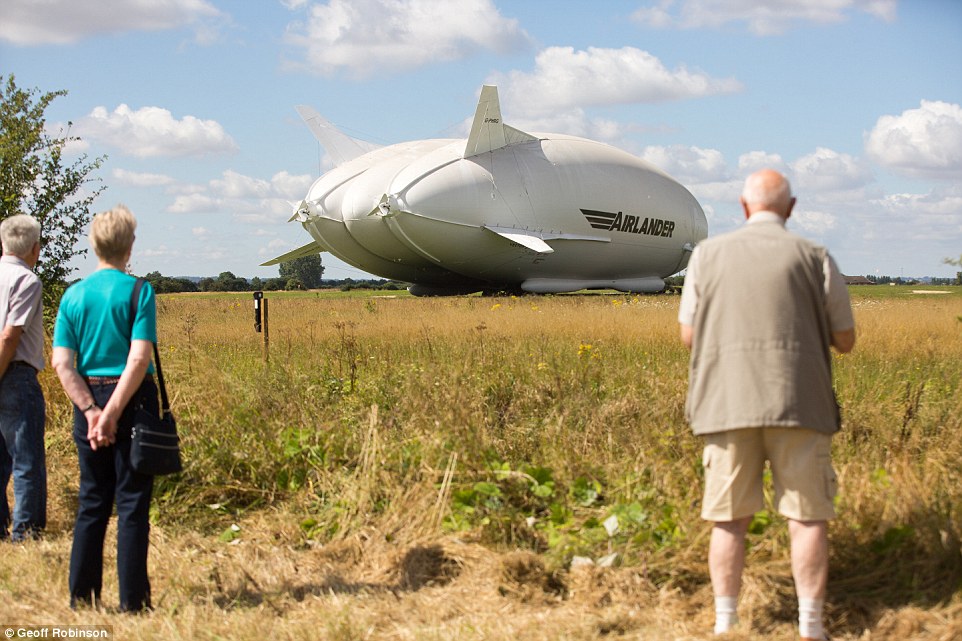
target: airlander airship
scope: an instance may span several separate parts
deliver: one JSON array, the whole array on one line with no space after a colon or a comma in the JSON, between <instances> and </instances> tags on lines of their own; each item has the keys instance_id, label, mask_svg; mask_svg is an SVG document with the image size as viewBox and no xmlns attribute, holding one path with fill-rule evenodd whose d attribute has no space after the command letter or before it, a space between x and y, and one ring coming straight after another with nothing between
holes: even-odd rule
<instances>
[{"instance_id":1,"label":"airlander airship","mask_svg":"<svg viewBox=\"0 0 962 641\"><path fill-rule=\"evenodd\" d=\"M365 272L410 283L414 295L449 295L485 291L557 293L591 289L612 289L628 292L657 292L665 288L664 278L685 268L694 246L708 234L705 213L687 188L648 162L607 144L565 134L527 133L503 124L497 87L484 85L468 138L420 140L380 147L346 136L307 106L296 109L337 165L314 182L304 199L296 205L290 221L299 221L313 239L309 244L263 264L271 265L324 251Z\"/></svg>"}]
</instances>

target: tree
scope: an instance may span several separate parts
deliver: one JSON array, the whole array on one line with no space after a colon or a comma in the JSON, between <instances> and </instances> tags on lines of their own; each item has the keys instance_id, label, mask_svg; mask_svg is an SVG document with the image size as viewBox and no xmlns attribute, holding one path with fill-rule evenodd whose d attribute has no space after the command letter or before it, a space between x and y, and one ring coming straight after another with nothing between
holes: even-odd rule
<instances>
[{"instance_id":1,"label":"tree","mask_svg":"<svg viewBox=\"0 0 962 641\"><path fill-rule=\"evenodd\" d=\"M243 278L237 277L230 271L220 273L216 279L212 278L203 278L198 284L199 291L210 292L238 292L249 291L250 288L248 282Z\"/></svg>"},{"instance_id":2,"label":"tree","mask_svg":"<svg viewBox=\"0 0 962 641\"><path fill-rule=\"evenodd\" d=\"M947 258L943 260L945 264L953 265L962 267L962 255L958 260ZM955 284L962 285L962 271L956 273Z\"/></svg>"},{"instance_id":3,"label":"tree","mask_svg":"<svg viewBox=\"0 0 962 641\"><path fill-rule=\"evenodd\" d=\"M150 282L153 288L156 293L170 293L193 292L199 291L196 283L184 278L173 278L164 276L159 272L156 271L148 273L143 277Z\"/></svg>"},{"instance_id":4,"label":"tree","mask_svg":"<svg viewBox=\"0 0 962 641\"><path fill-rule=\"evenodd\" d=\"M71 164L65 164L63 154L66 144L80 140L62 131L54 138L45 129L45 110L54 99L68 93L64 90L40 94L38 89L24 90L17 88L13 74L5 78L0 75L0 220L19 213L31 214L40 222L42 250L36 271L44 286L45 309L50 313L55 309L73 268L68 265L72 258L86 253L86 249L77 249L76 245L91 217L90 206L106 187L91 188L88 184L100 181L90 175L100 168L107 156L102 156L89 161L86 153Z\"/></svg>"},{"instance_id":5,"label":"tree","mask_svg":"<svg viewBox=\"0 0 962 641\"><path fill-rule=\"evenodd\" d=\"M320 254L306 256L282 263L279 266L280 277L286 281L297 279L304 288L311 289L320 287L324 269L322 263Z\"/></svg>"}]
</instances>

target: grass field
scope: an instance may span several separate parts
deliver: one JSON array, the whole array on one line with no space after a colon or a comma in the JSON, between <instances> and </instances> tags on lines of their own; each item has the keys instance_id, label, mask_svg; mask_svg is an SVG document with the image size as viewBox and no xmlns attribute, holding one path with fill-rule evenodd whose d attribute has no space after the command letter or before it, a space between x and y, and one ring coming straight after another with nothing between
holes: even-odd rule
<instances>
[{"instance_id":1,"label":"grass field","mask_svg":"<svg viewBox=\"0 0 962 641\"><path fill-rule=\"evenodd\" d=\"M407 295L312 293L269 296L269 352L254 329L251 295L171 295L158 300L162 357L185 449L186 471L157 481L150 555L155 611L143 617L117 615L113 546L108 544L104 611L71 611L67 606L67 570L77 486L76 455L69 435L70 407L51 371L41 374L48 403L49 529L45 541L22 546L4 544L0 556L0 625L110 625L115 639L679 639L710 639L713 610L705 559L709 527L697 517L701 491L700 446L683 419L688 354L677 339L677 297L608 295L415 299ZM832 549L827 621L833 639L962 639L962 288L865 287L852 290L859 336L855 352L833 360L845 427L834 440L839 516L830 527ZM783 519L766 510L752 523L740 615L748 626L728 639L795 639L795 604ZM913 289L942 290L947 294L912 294Z\"/></svg>"}]
</instances>

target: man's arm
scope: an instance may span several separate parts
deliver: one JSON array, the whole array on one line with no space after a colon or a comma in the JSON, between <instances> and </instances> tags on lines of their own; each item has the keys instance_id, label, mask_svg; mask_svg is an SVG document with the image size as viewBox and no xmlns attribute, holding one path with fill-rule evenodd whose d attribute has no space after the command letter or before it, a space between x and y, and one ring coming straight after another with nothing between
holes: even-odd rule
<instances>
[{"instance_id":1,"label":"man's arm","mask_svg":"<svg viewBox=\"0 0 962 641\"><path fill-rule=\"evenodd\" d=\"M68 348L54 346L52 354L51 363L59 378L62 386L71 402L82 410L87 410L83 413L88 422L88 439L90 433L99 421L102 409L95 405L92 392L83 378L75 368L75 352ZM92 449L96 450L99 442L91 442Z\"/></svg>"},{"instance_id":2,"label":"man's arm","mask_svg":"<svg viewBox=\"0 0 962 641\"><path fill-rule=\"evenodd\" d=\"M15 355L18 346L23 332L23 327L19 326L6 325L0 333L0 379L4 376Z\"/></svg>"},{"instance_id":3,"label":"man's arm","mask_svg":"<svg viewBox=\"0 0 962 641\"><path fill-rule=\"evenodd\" d=\"M840 353L846 353L851 352L855 344L855 328L850 328L852 329L831 332L831 345Z\"/></svg>"},{"instance_id":4,"label":"man's arm","mask_svg":"<svg viewBox=\"0 0 962 641\"><path fill-rule=\"evenodd\" d=\"M854 348L855 340L855 325L848 290L843 277L837 265L832 257L826 253L823 265L826 308L829 320L831 345L840 353L848 353ZM834 327L844 327L849 329L835 330Z\"/></svg>"},{"instance_id":5,"label":"man's arm","mask_svg":"<svg viewBox=\"0 0 962 641\"><path fill-rule=\"evenodd\" d=\"M685 323L680 323L680 338L683 344L689 349L691 349L693 341L694 330L693 326Z\"/></svg>"},{"instance_id":6,"label":"man's arm","mask_svg":"<svg viewBox=\"0 0 962 641\"><path fill-rule=\"evenodd\" d=\"M692 348L694 333L694 324L695 314L699 299L697 284L697 275L700 252L697 246L689 260L683 286L679 309L678 319L680 326L680 338L682 342L688 349Z\"/></svg>"}]
</instances>

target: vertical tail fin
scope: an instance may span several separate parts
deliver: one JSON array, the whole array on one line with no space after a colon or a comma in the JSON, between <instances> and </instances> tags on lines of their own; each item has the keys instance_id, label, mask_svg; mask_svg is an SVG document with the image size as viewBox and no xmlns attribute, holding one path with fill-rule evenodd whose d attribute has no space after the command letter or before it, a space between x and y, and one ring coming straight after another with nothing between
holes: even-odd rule
<instances>
[{"instance_id":1,"label":"vertical tail fin","mask_svg":"<svg viewBox=\"0 0 962 641\"><path fill-rule=\"evenodd\" d=\"M308 126L315 137L331 157L337 166L380 147L379 145L352 138L336 129L332 124L310 107L298 104L295 109Z\"/></svg>"},{"instance_id":2,"label":"vertical tail fin","mask_svg":"<svg viewBox=\"0 0 962 641\"><path fill-rule=\"evenodd\" d=\"M466 158L497 149L512 144L539 139L536 137L503 124L497 86L483 85L481 94L463 157Z\"/></svg>"}]
</instances>

